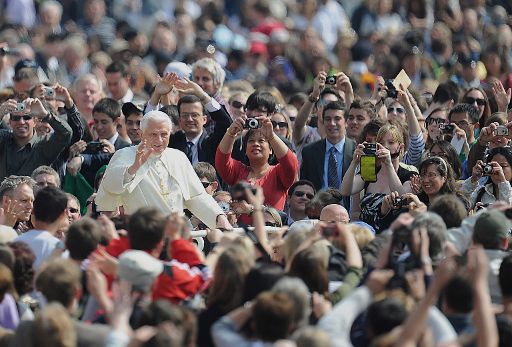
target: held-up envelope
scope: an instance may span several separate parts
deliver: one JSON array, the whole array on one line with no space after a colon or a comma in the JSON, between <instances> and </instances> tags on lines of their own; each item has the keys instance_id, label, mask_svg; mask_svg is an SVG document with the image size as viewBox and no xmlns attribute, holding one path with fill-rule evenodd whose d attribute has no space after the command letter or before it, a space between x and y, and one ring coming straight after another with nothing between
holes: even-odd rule
<instances>
[{"instance_id":1,"label":"held-up envelope","mask_svg":"<svg viewBox=\"0 0 512 347\"><path fill-rule=\"evenodd\" d=\"M393 81L393 84L397 90L400 90L400 84L401 86L402 84L406 91L407 90L411 83L411 81L409 77L406 72L402 69L398 74Z\"/></svg>"}]
</instances>

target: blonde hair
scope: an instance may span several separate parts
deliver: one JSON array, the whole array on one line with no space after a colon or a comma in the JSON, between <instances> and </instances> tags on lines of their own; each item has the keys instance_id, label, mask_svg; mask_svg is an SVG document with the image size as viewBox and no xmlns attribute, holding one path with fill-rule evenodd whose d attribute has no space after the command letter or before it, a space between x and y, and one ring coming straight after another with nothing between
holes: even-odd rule
<instances>
[{"instance_id":1,"label":"blonde hair","mask_svg":"<svg viewBox=\"0 0 512 347\"><path fill-rule=\"evenodd\" d=\"M376 139L377 143L381 143L385 135L390 134L391 134L392 138L401 145L403 145L401 149L400 150L400 159L403 157L404 153L405 145L405 141L403 131L398 125L390 124L385 124L384 126L380 128L377 134Z\"/></svg>"},{"instance_id":2,"label":"blonde hair","mask_svg":"<svg viewBox=\"0 0 512 347\"><path fill-rule=\"evenodd\" d=\"M286 113L281 110L279 110L272 116L277 115L278 115L282 116L287 124L287 128L286 139L290 141L291 143L292 139L293 131L293 127L289 117Z\"/></svg>"},{"instance_id":3,"label":"blonde hair","mask_svg":"<svg viewBox=\"0 0 512 347\"><path fill-rule=\"evenodd\" d=\"M355 224L348 224L347 226L354 236L360 250L361 250L372 241L375 237L375 236L369 229L359 225Z\"/></svg>"}]
</instances>

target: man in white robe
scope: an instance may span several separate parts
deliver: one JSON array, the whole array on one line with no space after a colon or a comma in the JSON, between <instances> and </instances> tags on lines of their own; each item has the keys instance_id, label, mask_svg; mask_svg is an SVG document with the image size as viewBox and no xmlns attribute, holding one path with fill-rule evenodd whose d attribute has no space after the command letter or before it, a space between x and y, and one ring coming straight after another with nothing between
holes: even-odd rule
<instances>
[{"instance_id":1,"label":"man in white robe","mask_svg":"<svg viewBox=\"0 0 512 347\"><path fill-rule=\"evenodd\" d=\"M114 154L108 166L98 191L95 202L99 211L115 211L117 207L122 206L126 214L133 214L137 209L147 206L153 206L168 214L175 211L182 212L185 207L210 228L223 228L230 229L231 226L222 210L212 197L207 194L188 159L183 152L168 147L172 126L170 119L165 113L158 111L151 111L145 115L141 123L142 141L138 146L133 146L121 149Z\"/></svg>"}]
</instances>

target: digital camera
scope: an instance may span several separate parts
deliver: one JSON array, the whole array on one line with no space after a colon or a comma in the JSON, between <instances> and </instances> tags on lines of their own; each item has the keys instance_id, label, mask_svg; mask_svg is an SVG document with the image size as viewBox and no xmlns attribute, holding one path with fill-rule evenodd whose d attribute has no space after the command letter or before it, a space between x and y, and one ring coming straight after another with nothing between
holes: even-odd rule
<instances>
[{"instance_id":1,"label":"digital camera","mask_svg":"<svg viewBox=\"0 0 512 347\"><path fill-rule=\"evenodd\" d=\"M393 202L393 206L396 208L406 207L409 203L410 202L406 199L401 197L397 197Z\"/></svg>"},{"instance_id":2,"label":"digital camera","mask_svg":"<svg viewBox=\"0 0 512 347\"><path fill-rule=\"evenodd\" d=\"M493 170L493 166L489 164L485 164L483 168L483 174L487 176L491 175Z\"/></svg>"},{"instance_id":3,"label":"digital camera","mask_svg":"<svg viewBox=\"0 0 512 347\"><path fill-rule=\"evenodd\" d=\"M337 81L337 77L335 76L328 76L325 83L329 85L335 85Z\"/></svg>"},{"instance_id":4,"label":"digital camera","mask_svg":"<svg viewBox=\"0 0 512 347\"><path fill-rule=\"evenodd\" d=\"M398 96L398 92L394 85L392 80L387 80L385 83L385 85L387 89L387 96L390 98L394 98L395 100Z\"/></svg>"},{"instance_id":5,"label":"digital camera","mask_svg":"<svg viewBox=\"0 0 512 347\"><path fill-rule=\"evenodd\" d=\"M55 96L55 90L53 88L49 87L45 87L44 90L44 97L47 98L54 98Z\"/></svg>"},{"instance_id":6,"label":"digital camera","mask_svg":"<svg viewBox=\"0 0 512 347\"><path fill-rule=\"evenodd\" d=\"M22 103L17 103L17 105L15 111L16 112L24 112L26 109L26 107L25 103L21 102Z\"/></svg>"},{"instance_id":7,"label":"digital camera","mask_svg":"<svg viewBox=\"0 0 512 347\"><path fill-rule=\"evenodd\" d=\"M440 123L439 128L441 132L441 133L446 134L453 134L454 130L455 130L455 126L452 124L441 124Z\"/></svg>"},{"instance_id":8,"label":"digital camera","mask_svg":"<svg viewBox=\"0 0 512 347\"><path fill-rule=\"evenodd\" d=\"M261 127L259 120L255 118L250 118L246 119L244 126L245 129L257 129Z\"/></svg>"},{"instance_id":9,"label":"digital camera","mask_svg":"<svg viewBox=\"0 0 512 347\"><path fill-rule=\"evenodd\" d=\"M376 153L377 145L374 143L365 143L364 146L365 146L363 152L364 150L365 155L375 155Z\"/></svg>"},{"instance_id":10,"label":"digital camera","mask_svg":"<svg viewBox=\"0 0 512 347\"><path fill-rule=\"evenodd\" d=\"M502 125L501 125L497 127L496 132L495 131L496 136L508 136L508 134L509 132L507 127Z\"/></svg>"}]
</instances>

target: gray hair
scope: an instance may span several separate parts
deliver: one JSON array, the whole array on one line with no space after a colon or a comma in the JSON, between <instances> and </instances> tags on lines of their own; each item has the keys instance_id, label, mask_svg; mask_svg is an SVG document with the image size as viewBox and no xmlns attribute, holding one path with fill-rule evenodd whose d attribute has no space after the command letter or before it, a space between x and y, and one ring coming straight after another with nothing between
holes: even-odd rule
<instances>
[{"instance_id":1,"label":"gray hair","mask_svg":"<svg viewBox=\"0 0 512 347\"><path fill-rule=\"evenodd\" d=\"M49 166L43 165L38 167L32 172L31 177L35 180L38 175L44 174L51 175L55 177L57 183L57 187L60 187L60 178L58 173L52 168Z\"/></svg>"},{"instance_id":2,"label":"gray hair","mask_svg":"<svg viewBox=\"0 0 512 347\"><path fill-rule=\"evenodd\" d=\"M446 241L447 230L446 225L442 218L438 215L434 213L430 212L426 212L417 216L414 220L412 224L413 231L415 229L425 228L427 231L429 239L429 253L431 258L434 263L439 261L443 258L443 254L444 248Z\"/></svg>"},{"instance_id":3,"label":"gray hair","mask_svg":"<svg viewBox=\"0 0 512 347\"><path fill-rule=\"evenodd\" d=\"M141 121L140 127L142 132L144 132L148 125L150 121L159 122L165 122L170 128L171 130L173 125L171 120L167 114L161 111L157 111L155 110L149 112L145 114Z\"/></svg>"},{"instance_id":4,"label":"gray hair","mask_svg":"<svg viewBox=\"0 0 512 347\"><path fill-rule=\"evenodd\" d=\"M83 82L89 81L93 81L98 85L100 92L103 92L103 87L101 82L94 74L88 73L78 77L74 82L73 85L73 90L76 92L78 85Z\"/></svg>"},{"instance_id":5,"label":"gray hair","mask_svg":"<svg viewBox=\"0 0 512 347\"><path fill-rule=\"evenodd\" d=\"M23 184L27 184L29 187L33 189L35 187L36 183L31 177L27 176L18 176L12 175L4 179L0 185L0 199L2 199L4 195L8 195L13 191L19 186Z\"/></svg>"},{"instance_id":6,"label":"gray hair","mask_svg":"<svg viewBox=\"0 0 512 347\"><path fill-rule=\"evenodd\" d=\"M192 73L194 76L194 73L197 68L201 68L207 70L212 76L213 81L215 85L217 85L219 92L222 87L225 79L226 74L224 70L218 62L211 58L203 58L193 63L192 68Z\"/></svg>"},{"instance_id":7,"label":"gray hair","mask_svg":"<svg viewBox=\"0 0 512 347\"><path fill-rule=\"evenodd\" d=\"M310 294L308 289L304 282L298 278L286 277L279 280L272 288L272 292L277 293L283 293L289 296L292 300L294 304L294 323L299 327L306 326L308 323L309 317L311 313L310 298Z\"/></svg>"},{"instance_id":8,"label":"gray hair","mask_svg":"<svg viewBox=\"0 0 512 347\"><path fill-rule=\"evenodd\" d=\"M61 4L58 1L54 0L45 0L40 6L39 12L42 13L47 10L52 8L56 10L58 14L59 17L61 17L63 12L63 8Z\"/></svg>"},{"instance_id":9,"label":"gray hair","mask_svg":"<svg viewBox=\"0 0 512 347\"><path fill-rule=\"evenodd\" d=\"M76 202L79 210L80 212L81 206L79 199L74 195L70 193L66 192L66 196L68 197L68 201L73 200Z\"/></svg>"}]
</instances>

